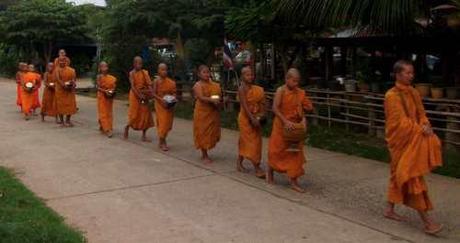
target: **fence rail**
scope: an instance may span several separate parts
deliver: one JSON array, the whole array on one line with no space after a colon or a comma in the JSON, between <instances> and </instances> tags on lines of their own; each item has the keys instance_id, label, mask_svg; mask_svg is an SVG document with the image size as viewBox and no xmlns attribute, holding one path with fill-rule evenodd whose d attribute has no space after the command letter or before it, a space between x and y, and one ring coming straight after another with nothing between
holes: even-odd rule
<instances>
[{"instance_id":1,"label":"fence rail","mask_svg":"<svg viewBox=\"0 0 460 243\"><path fill-rule=\"evenodd\" d=\"M312 124L326 123L330 127L336 124L340 124L345 125L345 129L349 130L354 126L359 126L370 135L380 137L384 136L385 117L384 116L384 96L381 94L356 92L332 91L317 89L307 89L308 94L314 105L315 109L313 113L307 114ZM432 124L434 130L445 144L460 148L460 100L440 99L423 99L427 115ZM225 90L224 94L231 110L235 106L230 104L238 104L237 92L233 90ZM266 92L267 99L271 105L274 94L273 92ZM190 88L179 87L181 95L185 93L190 93ZM182 98L191 98L190 95Z\"/></svg>"}]
</instances>

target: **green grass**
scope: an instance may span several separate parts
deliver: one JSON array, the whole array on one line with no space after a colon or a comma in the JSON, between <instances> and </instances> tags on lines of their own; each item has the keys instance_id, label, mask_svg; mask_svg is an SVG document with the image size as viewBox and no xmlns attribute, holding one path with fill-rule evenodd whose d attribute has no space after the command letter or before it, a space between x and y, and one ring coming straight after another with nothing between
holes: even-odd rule
<instances>
[{"instance_id":1,"label":"green grass","mask_svg":"<svg viewBox=\"0 0 460 243\"><path fill-rule=\"evenodd\" d=\"M12 172L0 167L0 242L5 243L76 243L87 242L82 233L66 225L63 218L49 208L39 199L13 176Z\"/></svg>"}]
</instances>

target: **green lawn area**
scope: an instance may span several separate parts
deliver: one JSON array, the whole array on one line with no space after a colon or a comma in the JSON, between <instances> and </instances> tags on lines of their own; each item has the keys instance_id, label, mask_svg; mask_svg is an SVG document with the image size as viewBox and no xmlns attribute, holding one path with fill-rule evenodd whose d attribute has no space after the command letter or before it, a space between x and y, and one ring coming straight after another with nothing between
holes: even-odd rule
<instances>
[{"instance_id":1,"label":"green lawn area","mask_svg":"<svg viewBox=\"0 0 460 243\"><path fill-rule=\"evenodd\" d=\"M63 218L49 208L20 182L19 180L15 178L12 172L4 168L0 168L0 243L77 243L86 242L82 233L66 225Z\"/></svg>"}]
</instances>

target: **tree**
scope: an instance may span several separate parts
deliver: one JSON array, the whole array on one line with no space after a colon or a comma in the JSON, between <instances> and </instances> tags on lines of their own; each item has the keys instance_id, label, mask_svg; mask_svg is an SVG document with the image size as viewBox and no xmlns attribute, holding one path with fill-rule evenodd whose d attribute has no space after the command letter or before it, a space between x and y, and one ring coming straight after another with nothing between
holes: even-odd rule
<instances>
[{"instance_id":1,"label":"tree","mask_svg":"<svg viewBox=\"0 0 460 243\"><path fill-rule=\"evenodd\" d=\"M222 0L178 0L174 1L162 0L112 0L107 2L106 18L107 22L103 27L102 33L104 46L104 56L111 64L112 70L116 72L120 79L125 81L131 65L132 59L135 55L155 56L146 61L146 67L152 68L160 61L150 49L152 38L157 37L165 37L175 42L178 58L187 62L189 66L193 66L200 62L206 62L208 57L212 54L215 47L222 45L224 29L223 23L224 15L224 5ZM205 59L200 55L190 58L186 55L195 55L195 51L188 50L189 46L194 49L197 44L206 43L198 47L204 53ZM128 82L122 82L122 86L127 86Z\"/></svg>"},{"instance_id":2,"label":"tree","mask_svg":"<svg viewBox=\"0 0 460 243\"><path fill-rule=\"evenodd\" d=\"M85 17L76 7L64 0L22 0L17 3L8 7L6 11L0 12L0 27L3 34L0 41L16 47L29 55L34 52L40 53L40 58L47 63L50 59L57 42L62 41L77 41L87 38L86 32Z\"/></svg>"}]
</instances>

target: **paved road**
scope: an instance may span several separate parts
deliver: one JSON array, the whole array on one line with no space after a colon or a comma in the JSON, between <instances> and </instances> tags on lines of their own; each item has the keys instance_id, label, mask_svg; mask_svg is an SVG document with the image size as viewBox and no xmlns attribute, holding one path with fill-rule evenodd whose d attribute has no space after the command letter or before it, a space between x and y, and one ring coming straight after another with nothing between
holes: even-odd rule
<instances>
[{"instance_id":1,"label":"paved road","mask_svg":"<svg viewBox=\"0 0 460 243\"><path fill-rule=\"evenodd\" d=\"M222 142L211 154L217 162L211 166L204 166L199 161L199 154L192 147L192 123L177 118L169 141L173 151L166 154L159 151L153 143L140 143L140 134L133 133L129 141L124 141L121 137L122 127L126 120L127 103L119 100L115 105L115 138L109 139L99 134L96 119L96 100L88 97L78 97L79 114L75 117L76 127L69 129L60 128L51 121L43 123L37 118L27 122L22 120L20 114L14 105L15 87L12 81L2 80L0 84L0 132L3 138L0 142L0 164L14 169L22 181L51 207L66 218L67 222L85 232L89 242L132 243L154 242L460 242L460 180L434 175L428 177L431 193L437 210L434 215L448 227L439 238L429 237L419 231L421 225L413 212L404 208L400 211L411 218L409 225L383 219L381 215L389 167L383 163L307 147L307 174L301 183L309 189L305 195L286 189L287 181L284 177L276 177L278 185L272 186L250 175L236 172L234 165L238 133L224 129ZM148 135L154 137L154 129Z\"/></svg>"}]
</instances>

